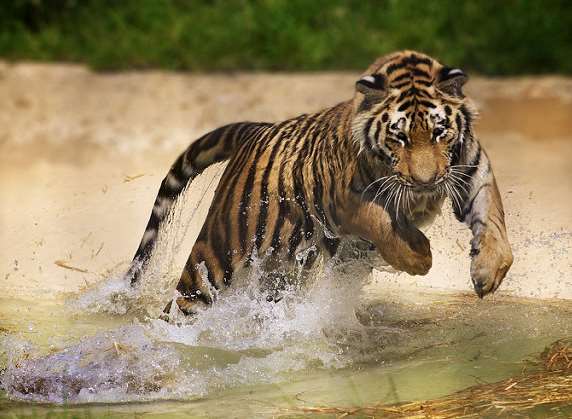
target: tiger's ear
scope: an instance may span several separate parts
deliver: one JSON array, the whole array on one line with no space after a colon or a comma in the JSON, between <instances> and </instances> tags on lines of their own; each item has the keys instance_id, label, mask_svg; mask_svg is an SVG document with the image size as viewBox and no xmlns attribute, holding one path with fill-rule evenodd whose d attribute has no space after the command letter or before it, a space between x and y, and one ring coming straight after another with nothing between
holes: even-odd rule
<instances>
[{"instance_id":1,"label":"tiger's ear","mask_svg":"<svg viewBox=\"0 0 572 419\"><path fill-rule=\"evenodd\" d=\"M361 93L365 95L369 95L373 94L378 95L383 95L386 89L386 85L385 76L378 74L374 74L372 75L366 75L361 77L356 83L356 90Z\"/></svg>"},{"instance_id":2,"label":"tiger's ear","mask_svg":"<svg viewBox=\"0 0 572 419\"><path fill-rule=\"evenodd\" d=\"M436 85L437 89L451 96L464 97L462 89L463 85L468 81L468 77L461 69L455 68L443 67L439 72Z\"/></svg>"}]
</instances>

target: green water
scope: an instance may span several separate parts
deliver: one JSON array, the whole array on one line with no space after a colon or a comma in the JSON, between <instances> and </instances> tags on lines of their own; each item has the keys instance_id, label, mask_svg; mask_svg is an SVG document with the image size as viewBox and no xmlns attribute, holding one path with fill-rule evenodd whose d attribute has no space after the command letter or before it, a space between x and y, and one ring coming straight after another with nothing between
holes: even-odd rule
<instances>
[{"instance_id":1,"label":"green water","mask_svg":"<svg viewBox=\"0 0 572 419\"><path fill-rule=\"evenodd\" d=\"M358 304L345 304L341 298L347 290L326 286L301 297L293 297L277 304L267 303L253 293L233 293L214 309L202 313L194 323L175 326L137 314L117 315L84 312L61 301L36 302L20 300L1 301L4 315L2 319L4 353L1 364L12 377L11 386L0 395L0 415L44 417L189 417L266 417L300 414L299 408L306 406L359 406L381 402L388 403L436 398L479 383L494 382L521 373L526 361L537 357L544 347L557 339L572 335L572 304L566 301L554 302L527 300L499 296L483 300L467 295L411 293L397 296L372 286L368 288L367 299ZM564 417L571 411L561 406L559 411L542 409L528 413L541 418L549 414ZM74 379L74 390L57 403L44 403L62 396L60 384ZM18 394L18 383L24 381L37 386Z\"/></svg>"}]
</instances>

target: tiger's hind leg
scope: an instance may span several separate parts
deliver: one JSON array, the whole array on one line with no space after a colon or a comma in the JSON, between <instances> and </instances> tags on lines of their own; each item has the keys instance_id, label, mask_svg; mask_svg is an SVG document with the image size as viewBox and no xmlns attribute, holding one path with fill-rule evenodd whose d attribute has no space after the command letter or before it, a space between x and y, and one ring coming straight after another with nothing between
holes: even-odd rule
<instances>
[{"instance_id":1,"label":"tiger's hind leg","mask_svg":"<svg viewBox=\"0 0 572 419\"><path fill-rule=\"evenodd\" d=\"M224 266L214 253L214 249L208 243L199 236L186 263L176 288L180 295L176 300L179 309L186 315L192 315L197 313L197 311L210 305L216 300L218 292L223 290L230 282L232 275L232 261L230 257L227 258L222 262L229 263ZM164 308L164 313L168 314L171 309L171 302ZM230 255L231 252L224 253Z\"/></svg>"},{"instance_id":2,"label":"tiger's hind leg","mask_svg":"<svg viewBox=\"0 0 572 419\"><path fill-rule=\"evenodd\" d=\"M242 145L250 139L262 134L270 128L272 124L243 122L226 125L208 133L192 143L176 160L163 180L160 187L146 228L125 278L129 280L132 285L138 283L157 242L159 231L164 224L172 210L177 199L189 184L208 167L216 163L230 159Z\"/></svg>"},{"instance_id":3,"label":"tiger's hind leg","mask_svg":"<svg viewBox=\"0 0 572 419\"><path fill-rule=\"evenodd\" d=\"M316 262L320 255L321 249L315 246L311 246L290 258L286 256L281 257L273 255L266 260L263 267L263 275L260 282L261 291L267 294L266 301L278 303L284 297L284 293L290 290L298 290L305 285L308 279L313 272Z\"/></svg>"}]
</instances>

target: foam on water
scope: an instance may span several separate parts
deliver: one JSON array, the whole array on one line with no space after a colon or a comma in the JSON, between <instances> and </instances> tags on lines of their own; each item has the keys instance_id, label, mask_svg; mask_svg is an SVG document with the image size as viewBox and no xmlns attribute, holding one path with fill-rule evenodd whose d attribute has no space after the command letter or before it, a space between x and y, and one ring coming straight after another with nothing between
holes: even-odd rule
<instances>
[{"instance_id":1,"label":"foam on water","mask_svg":"<svg viewBox=\"0 0 572 419\"><path fill-rule=\"evenodd\" d=\"M115 402L196 398L231 387L276 382L286 379L285 374L312 368L339 368L351 364L356 358L344 349L349 335L361 335L364 328L358 321L354 313L363 279L346 266L343 273L327 265L308 287L287 290L279 303L268 302L259 285L260 274L255 268L242 286L231 288L211 307L200 312L191 319L181 315L172 323L149 317L135 321L129 325L86 338L77 344L44 356L38 356L29 345L12 342L7 368L1 378L1 385L10 398L40 402L64 403ZM149 303L149 286L132 289L124 280L112 278L73 301L72 305L80 310L121 314ZM165 303L159 299L149 311L159 311ZM155 282L156 289L165 286L160 282L164 275Z\"/></svg>"},{"instance_id":2,"label":"foam on water","mask_svg":"<svg viewBox=\"0 0 572 419\"><path fill-rule=\"evenodd\" d=\"M30 359L20 356L28 352L13 353L8 362L8 367L2 376L2 386L10 397L29 401L60 403L108 402L134 400L149 400L175 396L182 379L187 390L199 395L204 392L200 381L192 380L192 370L182 378L178 374L181 360L174 348L151 340L143 327L129 326L87 338L78 344L47 356Z\"/></svg>"},{"instance_id":3,"label":"foam on water","mask_svg":"<svg viewBox=\"0 0 572 419\"><path fill-rule=\"evenodd\" d=\"M137 287L132 288L123 276L124 269L69 302L79 313L105 313L120 315L130 312L139 313L139 320L134 324L92 337L52 355L23 360L14 355L1 383L10 397L41 401L80 403L90 401L119 401L198 397L218 389L239 385L263 383L280 380L282 374L305 369L311 366L342 367L351 363L351 357L345 357L341 342L347 340L345 330L358 331L364 327L356 320L355 312L364 274L362 267L349 264L321 266L316 278L303 288L293 287L286 290L280 303L268 302L266 294L259 287L263 279L256 256L249 273L223 294L213 306L200 312L191 319L179 313L172 313L172 324L157 319L166 303L174 297L173 289L179 273L174 262L204 196L211 185L207 184L194 203L184 196L179 200L161 231L154 253Z\"/></svg>"},{"instance_id":4,"label":"foam on water","mask_svg":"<svg viewBox=\"0 0 572 419\"><path fill-rule=\"evenodd\" d=\"M267 302L267 294L259 288L264 279L255 262L250 273L220 295L216 304L190 318L176 314L170 323L157 319L170 299L182 269L176 255L186 258L193 233L189 226L203 224L197 215L212 181L196 184L201 191L195 200L182 196L160 233L156 249L137 286L132 288L124 277L125 266L100 283L70 301L70 306L82 315L111 315L128 324L87 337L68 347L57 347L46 354L46 348L36 348L24 341L8 336L0 343L7 356L6 368L0 376L0 385L9 398L36 402L75 403L142 401L169 399L195 399L240 386L287 382L298 373L310 374L317 370L345 368L354 364L374 361L376 366L393 355L441 345L446 338L437 325L423 333L415 325L433 324L423 318L410 329L374 319L385 318L387 314L381 306L363 308L367 303L361 295L367 274L362 262L321 265L315 278L304 286L287 289L278 303ZM483 313L475 306L467 317L474 322L475 336L480 336ZM499 324L496 318L491 318L490 324L484 324L483 331ZM462 320L463 328L473 330L468 321ZM453 336L450 342L459 342L458 336ZM449 328L455 335L458 325ZM408 345L400 345L406 339L410 340Z\"/></svg>"},{"instance_id":5,"label":"foam on water","mask_svg":"<svg viewBox=\"0 0 572 419\"><path fill-rule=\"evenodd\" d=\"M181 314L172 316L173 324L158 319L166 303L174 297L173 290L180 273L175 260L204 193L194 205L185 198L179 200L160 234L154 253L136 287L131 287L123 274L125 268L70 301L70 306L82 315L98 314L113 315L135 314L138 318L129 325L85 338L75 345L57 349L55 353L41 355L40 350L23 343L7 342L5 346L11 346L6 369L0 379L1 386L10 398L30 401L60 403L115 402L195 398L240 385L252 385L287 380L286 374L314 368L340 368L374 355L359 348L367 336L355 313L366 274L362 264L321 264L313 280L302 287L292 287L285 290L279 303L267 301L267 293L261 291L260 284L264 279L256 259L250 272L222 294L214 305L189 319Z\"/></svg>"}]
</instances>

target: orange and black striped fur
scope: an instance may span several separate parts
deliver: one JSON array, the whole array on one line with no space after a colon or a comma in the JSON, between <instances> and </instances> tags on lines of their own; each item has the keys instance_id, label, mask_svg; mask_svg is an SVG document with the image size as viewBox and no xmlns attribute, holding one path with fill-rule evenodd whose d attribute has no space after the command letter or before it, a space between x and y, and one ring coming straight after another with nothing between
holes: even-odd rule
<instances>
[{"instance_id":1,"label":"orange and black striped fur","mask_svg":"<svg viewBox=\"0 0 572 419\"><path fill-rule=\"evenodd\" d=\"M477 294L481 297L496 290L512 263L512 255L505 228L503 208L488 157L475 137L472 127L474 112L462 89L467 77L461 70L446 67L428 56L412 51L403 51L379 58L357 82L354 98L313 114L306 114L278 123L233 123L217 129L194 141L175 162L162 183L147 227L130 269L131 282L135 285L151 254L160 227L178 196L188 184L208 166L225 160L229 161L218 186L206 220L188 259L177 287L181 295L176 301L182 312L191 313L201 304L211 304L217 292L231 284L236 273L248 265L253 253L266 256L268 271L284 272L299 252L313 246L326 257L334 256L341 240L361 240L374 248L382 259L396 269L415 275L426 275L432 264L430 243L418 227L434 219L447 195L451 199L457 218L469 225L473 234L471 276Z\"/></svg>"}]
</instances>

